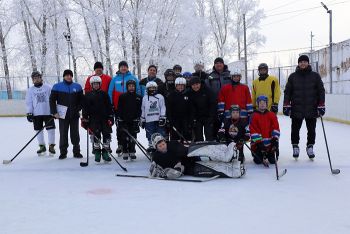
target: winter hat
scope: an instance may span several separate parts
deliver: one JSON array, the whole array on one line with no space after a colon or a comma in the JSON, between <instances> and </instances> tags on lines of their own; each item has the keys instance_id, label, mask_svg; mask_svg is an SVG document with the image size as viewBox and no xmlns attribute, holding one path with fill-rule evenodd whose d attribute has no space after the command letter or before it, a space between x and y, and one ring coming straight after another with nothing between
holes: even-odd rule
<instances>
[{"instance_id":1,"label":"winter hat","mask_svg":"<svg viewBox=\"0 0 350 234\"><path fill-rule=\"evenodd\" d=\"M191 86L195 84L201 83L200 78L196 76L193 76L190 80L189 85L190 83L190 87Z\"/></svg>"},{"instance_id":2,"label":"winter hat","mask_svg":"<svg viewBox=\"0 0 350 234\"><path fill-rule=\"evenodd\" d=\"M156 66L152 64L153 65L149 65L148 69L146 70L149 71L149 69L153 67L153 69L154 67L157 73L157 67Z\"/></svg>"},{"instance_id":3,"label":"winter hat","mask_svg":"<svg viewBox=\"0 0 350 234\"><path fill-rule=\"evenodd\" d=\"M37 77L42 77L41 73L37 71L33 71L31 75L32 78Z\"/></svg>"},{"instance_id":4,"label":"winter hat","mask_svg":"<svg viewBox=\"0 0 350 234\"><path fill-rule=\"evenodd\" d=\"M67 75L71 75L73 78L73 72L71 70L67 69L65 71L64 69L63 76L64 77Z\"/></svg>"},{"instance_id":5,"label":"winter hat","mask_svg":"<svg viewBox=\"0 0 350 234\"><path fill-rule=\"evenodd\" d=\"M224 65L224 61L223 58L219 57L218 57L214 60L214 64L219 63L223 63Z\"/></svg>"},{"instance_id":6,"label":"winter hat","mask_svg":"<svg viewBox=\"0 0 350 234\"><path fill-rule=\"evenodd\" d=\"M128 67L128 63L125 61L121 61L118 66L118 68L119 70L121 66L125 66Z\"/></svg>"},{"instance_id":7,"label":"winter hat","mask_svg":"<svg viewBox=\"0 0 350 234\"><path fill-rule=\"evenodd\" d=\"M96 62L94 65L94 70L99 69L97 68L103 69L103 64L100 62Z\"/></svg>"},{"instance_id":8,"label":"winter hat","mask_svg":"<svg viewBox=\"0 0 350 234\"><path fill-rule=\"evenodd\" d=\"M306 55L301 55L298 59L298 63L302 61L307 61L309 64L309 57Z\"/></svg>"}]
</instances>

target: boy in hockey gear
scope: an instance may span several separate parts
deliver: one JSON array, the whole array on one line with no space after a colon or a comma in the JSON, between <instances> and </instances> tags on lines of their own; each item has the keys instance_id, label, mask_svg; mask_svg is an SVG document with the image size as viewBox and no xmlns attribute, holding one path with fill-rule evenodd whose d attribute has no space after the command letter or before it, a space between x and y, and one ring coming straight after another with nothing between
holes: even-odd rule
<instances>
[{"instance_id":1,"label":"boy in hockey gear","mask_svg":"<svg viewBox=\"0 0 350 234\"><path fill-rule=\"evenodd\" d=\"M203 134L203 127L206 141L214 141L214 122L216 115L216 108L217 104L216 102L216 98L214 94L211 90L201 83L199 77L191 77L190 83L191 89L189 93L189 97L192 105L192 109L194 113L194 129L195 141L204 141Z\"/></svg>"},{"instance_id":2,"label":"boy in hockey gear","mask_svg":"<svg viewBox=\"0 0 350 234\"><path fill-rule=\"evenodd\" d=\"M241 77L241 71L237 68L233 73L231 83L226 85L220 90L218 100L218 107L219 119L223 122L225 118L230 118L230 109L232 105L239 105L241 113L239 117L246 121L246 124L248 124L248 117L252 114L253 110L252 102L250 92L248 86L240 83Z\"/></svg>"},{"instance_id":3,"label":"boy in hockey gear","mask_svg":"<svg viewBox=\"0 0 350 234\"><path fill-rule=\"evenodd\" d=\"M187 83L186 88L189 89L191 88L190 84L190 80L192 76L192 73L190 72L184 72L182 75L183 78L185 78Z\"/></svg>"},{"instance_id":4,"label":"boy in hockey gear","mask_svg":"<svg viewBox=\"0 0 350 234\"><path fill-rule=\"evenodd\" d=\"M214 64L212 72L209 75L207 80L205 81L207 86L213 91L216 97L218 97L219 92L224 85L232 83L231 82L231 77L230 72L228 69L227 65L224 64L224 60L219 57L214 60Z\"/></svg>"},{"instance_id":5,"label":"boy in hockey gear","mask_svg":"<svg viewBox=\"0 0 350 234\"><path fill-rule=\"evenodd\" d=\"M175 66L174 64L173 70L177 79L177 77L182 77L181 71L182 73L182 67L180 65L176 64Z\"/></svg>"},{"instance_id":6,"label":"boy in hockey gear","mask_svg":"<svg viewBox=\"0 0 350 234\"><path fill-rule=\"evenodd\" d=\"M84 88L85 94L91 91L92 91L92 89L90 79L95 76L99 76L100 77L102 82L101 85L101 90L107 93L108 93L108 89L112 78L109 75L103 74L103 64L100 62L96 62L94 65L94 75L89 76L86 80L85 86Z\"/></svg>"},{"instance_id":7,"label":"boy in hockey gear","mask_svg":"<svg viewBox=\"0 0 350 234\"><path fill-rule=\"evenodd\" d=\"M136 159L136 155L135 142L127 135L123 129L126 129L136 140L139 130L139 124L141 115L141 111L142 97L136 93L136 82L133 80L128 80L126 84L127 92L121 95L119 98L118 106L116 114L117 120L117 124L121 134L120 142L122 147L122 156L124 160L128 160L128 158L132 159Z\"/></svg>"},{"instance_id":8,"label":"boy in hockey gear","mask_svg":"<svg viewBox=\"0 0 350 234\"><path fill-rule=\"evenodd\" d=\"M140 95L141 93L138 80L129 70L128 63L125 61L121 61L118 65L118 71L114 77L113 78L109 86L108 93L109 95L114 108L115 113L117 110L120 95L121 95L127 91L127 87L126 83L130 80L136 81L135 82L136 86L135 90L136 94ZM118 147L116 151L117 154L120 154L122 151L122 146L120 142L122 142L121 135L123 134L117 126L117 133Z\"/></svg>"},{"instance_id":9,"label":"boy in hockey gear","mask_svg":"<svg viewBox=\"0 0 350 234\"><path fill-rule=\"evenodd\" d=\"M166 99L169 95L171 92L175 90L175 82L176 76L175 72L171 69L167 69L164 74L165 79L165 83L164 98Z\"/></svg>"},{"instance_id":10,"label":"boy in hockey gear","mask_svg":"<svg viewBox=\"0 0 350 234\"><path fill-rule=\"evenodd\" d=\"M252 152L254 159L253 159L256 164L264 163L264 166L268 166L268 163L275 164L275 155L278 151L278 142L280 134L279 128L279 124L277 118L275 114L267 109L268 105L268 98L264 95L257 97L257 110L253 113L249 127L250 127L251 139L252 142L251 145Z\"/></svg>"},{"instance_id":11,"label":"boy in hockey gear","mask_svg":"<svg viewBox=\"0 0 350 234\"><path fill-rule=\"evenodd\" d=\"M153 148L152 146L151 137L154 133L160 133L163 137L165 134L166 115L165 117L166 111L165 102L164 98L161 94L157 94L157 84L153 81L149 81L146 86L146 96L144 96L142 100L142 104L141 127L146 129L146 136L148 140L149 144L148 152L151 152Z\"/></svg>"},{"instance_id":12,"label":"boy in hockey gear","mask_svg":"<svg viewBox=\"0 0 350 234\"><path fill-rule=\"evenodd\" d=\"M158 86L157 91L158 94L164 95L165 90L164 83L161 79L157 77L157 67L154 65L150 65L148 68L147 73L148 71L148 76L140 81L141 97L142 95L142 97L146 95L146 86L148 82L152 81L156 82L157 86Z\"/></svg>"},{"instance_id":13,"label":"boy in hockey gear","mask_svg":"<svg viewBox=\"0 0 350 234\"><path fill-rule=\"evenodd\" d=\"M220 142L225 142L223 143L229 144L232 142L236 143L235 144L235 148L239 151L239 155L238 160L243 163L245 158L244 157L243 149L244 147L244 143L250 139L250 135L248 127L246 125L245 121L243 121L240 117L240 109L238 105L232 105L230 109L230 114L231 118L226 120L223 125L223 127L219 129L218 134L218 138Z\"/></svg>"},{"instance_id":14,"label":"boy in hockey gear","mask_svg":"<svg viewBox=\"0 0 350 234\"><path fill-rule=\"evenodd\" d=\"M83 157L80 153L79 119L80 115L79 112L82 107L84 97L82 88L80 84L73 82L73 72L70 70L65 70L63 73L63 81L55 84L51 90L50 99L50 112L55 118L59 118L60 144L60 154L59 159L62 160L67 158L68 140L68 133L70 130L70 135L71 141L73 145L73 158L81 158ZM57 109L58 104L59 105L67 107L66 115L64 119L60 118Z\"/></svg>"},{"instance_id":15,"label":"boy in hockey gear","mask_svg":"<svg viewBox=\"0 0 350 234\"><path fill-rule=\"evenodd\" d=\"M268 67L266 63L262 63L258 66L259 78L254 80L253 82L252 91L252 97L253 107L256 108L256 97L263 95L267 96L269 101L268 106L268 110L273 111L271 112L277 113L278 111L278 105L280 98L281 93L279 83L277 78L268 74Z\"/></svg>"},{"instance_id":16,"label":"boy in hockey gear","mask_svg":"<svg viewBox=\"0 0 350 234\"><path fill-rule=\"evenodd\" d=\"M179 133L183 135L183 136L188 144L192 140L191 134L193 122L193 113L191 101L189 99L188 93L185 89L186 85L186 81L183 77L178 77L175 81L175 90L169 96L167 102L167 118L169 119L171 130L171 140L182 140L177 132L172 128L175 127Z\"/></svg>"},{"instance_id":17,"label":"boy in hockey gear","mask_svg":"<svg viewBox=\"0 0 350 234\"><path fill-rule=\"evenodd\" d=\"M27 120L33 123L34 129L36 131L40 131L43 127L45 122L48 135L49 153L54 156L56 150L54 149L55 143L55 123L50 113L49 99L51 91L51 86L43 83L42 76L40 72L34 71L31 76L34 86L29 88L26 94L26 100ZM44 132L42 131L37 135L37 139L39 144L39 149L37 152L38 156L44 155L46 151L46 147L44 137Z\"/></svg>"},{"instance_id":18,"label":"boy in hockey gear","mask_svg":"<svg viewBox=\"0 0 350 234\"><path fill-rule=\"evenodd\" d=\"M102 151L100 144L98 140L94 138L93 145L93 153L95 156L95 161L100 163L101 159L101 154L104 161L109 162L111 161L108 151L111 152L110 146L112 129L114 122L113 108L107 93L101 90L102 80L99 76L94 76L89 79L92 91L87 93L84 98L81 123L82 127L88 130L101 141L101 133L103 137L103 144Z\"/></svg>"},{"instance_id":19,"label":"boy in hockey gear","mask_svg":"<svg viewBox=\"0 0 350 234\"><path fill-rule=\"evenodd\" d=\"M316 132L316 127L317 117L323 116L325 113L325 89L320 75L316 72L312 71L312 68L309 63L309 58L305 55L301 55L298 60L298 65L295 72L289 76L284 92L284 101L283 112L285 116L290 116L292 122L291 125L291 141L293 149L293 156L296 160L299 156L299 146L298 146L300 138L299 133L303 122L305 118L307 129L307 144L306 151L309 158L312 159L316 156L313 151L313 145L315 144Z\"/></svg>"}]
</instances>

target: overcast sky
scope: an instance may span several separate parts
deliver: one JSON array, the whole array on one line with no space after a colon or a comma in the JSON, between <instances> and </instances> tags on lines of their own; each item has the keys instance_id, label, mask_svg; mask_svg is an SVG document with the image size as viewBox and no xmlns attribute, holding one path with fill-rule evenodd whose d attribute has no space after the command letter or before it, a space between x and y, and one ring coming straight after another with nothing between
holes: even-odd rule
<instances>
[{"instance_id":1,"label":"overcast sky","mask_svg":"<svg viewBox=\"0 0 350 234\"><path fill-rule=\"evenodd\" d=\"M329 44L329 15L321 5L319 0L260 0L260 7L264 8L266 17L261 24L261 31L266 37L266 42L264 46L259 49L257 58L249 64L249 68L255 67L261 62L267 62L270 66L279 65L289 65L291 62L291 58L297 57L299 53L305 50L299 50L271 53L263 53L261 52L310 47L310 34L312 30L314 37L314 46L323 46ZM350 39L350 0L326 0L322 1L333 11L333 42L335 43ZM309 48L305 51L309 51Z\"/></svg>"}]
</instances>

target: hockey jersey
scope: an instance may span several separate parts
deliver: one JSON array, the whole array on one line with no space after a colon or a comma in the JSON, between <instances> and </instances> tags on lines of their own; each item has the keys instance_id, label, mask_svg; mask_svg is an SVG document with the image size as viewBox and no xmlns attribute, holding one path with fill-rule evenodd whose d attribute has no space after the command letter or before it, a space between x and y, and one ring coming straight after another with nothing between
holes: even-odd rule
<instances>
[{"instance_id":1,"label":"hockey jersey","mask_svg":"<svg viewBox=\"0 0 350 234\"><path fill-rule=\"evenodd\" d=\"M249 89L247 85L241 84L234 85L230 84L227 84L220 90L218 98L218 112L225 112L225 114L226 118L230 118L230 113L229 111L232 105L239 105L241 112L240 114L241 118L247 118L248 114L252 113L253 109L251 97Z\"/></svg>"},{"instance_id":2,"label":"hockey jersey","mask_svg":"<svg viewBox=\"0 0 350 234\"><path fill-rule=\"evenodd\" d=\"M160 116L161 117L165 117L166 113L166 108L164 98L161 94L157 94L153 96L145 95L142 100L142 114L141 116L142 120L148 123L149 122L159 121Z\"/></svg>"},{"instance_id":3,"label":"hockey jersey","mask_svg":"<svg viewBox=\"0 0 350 234\"><path fill-rule=\"evenodd\" d=\"M254 112L251 118L251 121L249 126L251 135L251 140L253 143L258 142L263 142L264 146L269 146L271 143L271 139L272 137L279 138L280 134L279 124L276 115L272 112L266 110L265 112L261 112L257 111Z\"/></svg>"},{"instance_id":4,"label":"hockey jersey","mask_svg":"<svg viewBox=\"0 0 350 234\"><path fill-rule=\"evenodd\" d=\"M35 116L44 115L50 115L50 106L49 101L51 90L51 86L47 84L43 84L42 86L38 87L33 86L28 89L26 95L26 109L27 113L31 113Z\"/></svg>"}]
</instances>

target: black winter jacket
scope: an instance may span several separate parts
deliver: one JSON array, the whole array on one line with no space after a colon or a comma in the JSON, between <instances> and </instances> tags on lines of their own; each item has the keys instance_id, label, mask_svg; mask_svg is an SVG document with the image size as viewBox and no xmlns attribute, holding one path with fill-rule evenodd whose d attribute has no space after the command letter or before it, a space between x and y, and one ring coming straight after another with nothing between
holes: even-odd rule
<instances>
[{"instance_id":1,"label":"black winter jacket","mask_svg":"<svg viewBox=\"0 0 350 234\"><path fill-rule=\"evenodd\" d=\"M189 92L189 96L192 106L193 114L195 119L197 120L205 118L212 118L213 121L216 116L217 104L216 95L208 88L206 86L202 85L199 91L196 92L192 90Z\"/></svg>"},{"instance_id":2,"label":"black winter jacket","mask_svg":"<svg viewBox=\"0 0 350 234\"><path fill-rule=\"evenodd\" d=\"M90 121L106 121L110 118L113 118L113 107L111 103L110 99L107 93L101 90L95 91L97 90L93 90L93 91L87 93L84 97L83 107L82 114L83 118L87 119Z\"/></svg>"},{"instance_id":3,"label":"black winter jacket","mask_svg":"<svg viewBox=\"0 0 350 234\"><path fill-rule=\"evenodd\" d=\"M318 118L317 107L319 105L324 105L325 101L325 91L323 83L321 78L319 74L312 71L311 65L307 69L303 70L297 67L295 72L290 75L287 82L284 92L284 105L291 104L291 118Z\"/></svg>"},{"instance_id":4,"label":"black winter jacket","mask_svg":"<svg viewBox=\"0 0 350 234\"><path fill-rule=\"evenodd\" d=\"M171 123L177 120L190 121L194 120L193 119L193 113L192 106L191 102L189 98L188 92L184 91L185 92L179 92L176 90L172 92L171 92L166 101L167 118L169 119L170 123Z\"/></svg>"},{"instance_id":5,"label":"black winter jacket","mask_svg":"<svg viewBox=\"0 0 350 234\"><path fill-rule=\"evenodd\" d=\"M130 122L141 117L141 113L142 97L134 92L133 93L127 92L122 94L119 98L116 116L122 120L128 122Z\"/></svg>"},{"instance_id":6,"label":"black winter jacket","mask_svg":"<svg viewBox=\"0 0 350 234\"><path fill-rule=\"evenodd\" d=\"M215 69L215 67L213 67L213 71L208 75L208 79L205 82L208 88L209 88L213 91L217 98L219 92L223 86L227 84L231 84L231 77L230 72L228 69L227 65L224 65L224 71L221 73L217 72Z\"/></svg>"},{"instance_id":7,"label":"black winter jacket","mask_svg":"<svg viewBox=\"0 0 350 234\"><path fill-rule=\"evenodd\" d=\"M188 149L178 142L176 141L171 141L167 143L167 151L166 153L162 153L157 151L152 154L152 159L156 164L161 166L163 169L168 168L174 168L175 165L180 162L183 162L186 157L187 157Z\"/></svg>"}]
</instances>

